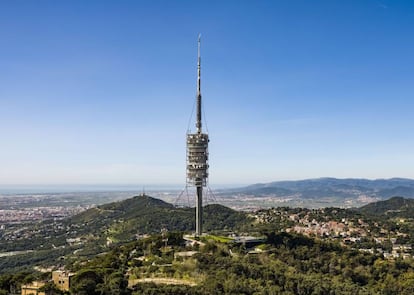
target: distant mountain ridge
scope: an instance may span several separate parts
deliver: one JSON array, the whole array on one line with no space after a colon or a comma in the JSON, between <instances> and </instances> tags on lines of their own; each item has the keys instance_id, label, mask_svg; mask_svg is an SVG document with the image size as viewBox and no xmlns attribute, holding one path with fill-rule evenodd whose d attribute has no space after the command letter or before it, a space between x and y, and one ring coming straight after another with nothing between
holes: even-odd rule
<instances>
[{"instance_id":1,"label":"distant mountain ridge","mask_svg":"<svg viewBox=\"0 0 414 295\"><path fill-rule=\"evenodd\" d=\"M388 198L394 196L400 196L414 198L414 180L405 178L377 179L373 180L367 179L351 178L341 179L328 177L324 178L310 179L294 181L278 181L267 183L261 183L250 185L246 187L235 189L232 191L242 193L247 193L255 195L267 195L271 194L282 197L293 196L304 198L333 197L348 198L357 198L361 196L365 196L383 198Z\"/></svg>"}]
</instances>

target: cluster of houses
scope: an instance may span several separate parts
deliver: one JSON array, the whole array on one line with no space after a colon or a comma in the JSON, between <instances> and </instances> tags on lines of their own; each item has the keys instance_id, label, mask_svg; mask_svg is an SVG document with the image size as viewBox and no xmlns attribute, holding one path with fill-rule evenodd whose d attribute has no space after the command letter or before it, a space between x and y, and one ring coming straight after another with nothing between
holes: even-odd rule
<instances>
[{"instance_id":1,"label":"cluster of houses","mask_svg":"<svg viewBox=\"0 0 414 295\"><path fill-rule=\"evenodd\" d=\"M343 245L350 245L355 246L365 238L373 239L379 247L369 249L361 248L359 250L364 252L373 253L381 253L386 259L404 258L413 258L412 244L397 244L397 237L406 236L406 234L398 232L390 232L385 229L381 228L378 234L374 234L370 225L360 218L351 219L345 218L333 218L326 215L318 220L311 217L313 215L306 211L296 212L292 212L275 209L270 209L266 211L260 211L254 216L259 223L268 223L277 222L287 225L283 230L287 232L294 232L309 236L316 236L322 238L326 238L339 239ZM312 213L317 212L323 215L323 209L319 209L314 212L310 211ZM381 225L375 224L373 225L378 228ZM388 247L383 247L388 243ZM335 214L334 210L332 213Z\"/></svg>"}]
</instances>

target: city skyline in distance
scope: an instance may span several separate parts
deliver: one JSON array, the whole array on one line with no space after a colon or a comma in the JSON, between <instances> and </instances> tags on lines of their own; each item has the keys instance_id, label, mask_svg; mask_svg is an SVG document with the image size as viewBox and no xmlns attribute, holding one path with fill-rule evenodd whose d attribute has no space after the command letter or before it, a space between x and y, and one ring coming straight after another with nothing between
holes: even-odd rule
<instances>
[{"instance_id":1,"label":"city skyline in distance","mask_svg":"<svg viewBox=\"0 0 414 295\"><path fill-rule=\"evenodd\" d=\"M156 1L149 3L80 2L58 3L46 1L39 5L32 3L2 3L0 11L2 22L0 30L5 46L1 47L0 131L2 135L0 185L135 184L149 186L158 184L179 185L185 182L185 134L196 92L194 41L200 31L203 37L203 99L208 131L212 134L210 183L214 186L228 184L239 185L280 180L315 178L329 176L341 178L414 178L413 127L413 53L414 5L406 1L326 2L290 2L264 1L252 4L235 1L199 3Z\"/></svg>"}]
</instances>

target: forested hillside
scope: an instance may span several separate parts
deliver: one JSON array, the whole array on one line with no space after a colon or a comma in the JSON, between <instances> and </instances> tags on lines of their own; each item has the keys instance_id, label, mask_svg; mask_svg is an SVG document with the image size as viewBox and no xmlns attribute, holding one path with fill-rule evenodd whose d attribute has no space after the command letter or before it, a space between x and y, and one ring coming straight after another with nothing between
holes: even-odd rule
<instances>
[{"instance_id":1,"label":"forested hillside","mask_svg":"<svg viewBox=\"0 0 414 295\"><path fill-rule=\"evenodd\" d=\"M59 259L67 261L85 260L107 250L111 247L135 240L141 235L159 233L163 230L172 231L192 232L195 227L194 217L195 213L195 208L178 208L161 200L150 197L146 195L142 195L125 200L103 205L90 209L68 219L61 221L49 220L44 222L27 225L19 232L19 236L12 240L2 239L0 245L0 252L19 251L29 251L17 256L0 257L0 273L14 272L37 265L56 265ZM236 211L218 204L211 204L204 207L204 214L205 218L204 227L206 231L228 231L249 229L252 221L245 213Z\"/></svg>"},{"instance_id":2,"label":"forested hillside","mask_svg":"<svg viewBox=\"0 0 414 295\"><path fill-rule=\"evenodd\" d=\"M159 235L126 244L94 259L83 265L76 264L71 268L78 273L73 280L71 294L201 294L276 294L291 295L298 294L305 295L318 294L322 295L379 294L409 295L414 293L414 261L386 260L382 256L364 253L337 244L293 234L269 232L267 242L259 247L260 251L250 252L241 245L224 243L210 240L203 246L186 246L180 233L168 233L168 248L164 247L163 237ZM192 258L174 259L174 253L184 249L198 251Z\"/></svg>"},{"instance_id":3,"label":"forested hillside","mask_svg":"<svg viewBox=\"0 0 414 295\"><path fill-rule=\"evenodd\" d=\"M143 195L123 201L102 205L84 212L60 223L34 224L33 228L45 230L49 229L50 238L38 236L26 241L25 247L32 247L32 251L25 254L0 258L0 294L15 293L23 282L48 278L48 274L39 273L34 267L65 267L68 271L76 272L70 294L280 294L324 294L328 295L355 294L414 294L414 259L412 254L413 200L396 197L383 202L374 203L358 209L327 208L323 209L277 208L262 210L249 214L238 212L220 205L209 205L205 207L205 227L209 234L201 237L199 241L184 235L194 231L194 208L177 208L160 200ZM248 235L260 233L265 238L249 244L240 239L222 236L230 232ZM323 235L317 233L328 226L334 227ZM294 231L304 229L305 236ZM49 242L53 247L45 249ZM346 239L341 234L349 235Z\"/></svg>"},{"instance_id":4,"label":"forested hillside","mask_svg":"<svg viewBox=\"0 0 414 295\"><path fill-rule=\"evenodd\" d=\"M179 208L172 205L161 200L150 197L146 195L141 195L122 201L102 205L86 211L67 220L67 224L76 225L78 228L78 232L97 234L106 233L107 236L114 239L125 241L134 239L136 234L143 234L158 233L164 228L171 231L192 231L195 227L195 223L194 219L195 213L195 208ZM217 204L212 204L204 207L204 227L206 231L227 229L230 230L238 229L248 225L249 219L245 213L239 212Z\"/></svg>"},{"instance_id":5,"label":"forested hillside","mask_svg":"<svg viewBox=\"0 0 414 295\"><path fill-rule=\"evenodd\" d=\"M365 214L386 218L400 217L407 218L414 218L414 199L408 199L401 197L394 197L387 200L381 201L376 202L368 204L356 210Z\"/></svg>"}]
</instances>

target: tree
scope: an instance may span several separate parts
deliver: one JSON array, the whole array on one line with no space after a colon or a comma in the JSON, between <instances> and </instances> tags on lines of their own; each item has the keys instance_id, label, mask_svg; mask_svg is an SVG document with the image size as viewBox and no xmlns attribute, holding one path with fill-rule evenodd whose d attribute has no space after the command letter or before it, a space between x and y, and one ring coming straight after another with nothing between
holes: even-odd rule
<instances>
[{"instance_id":1,"label":"tree","mask_svg":"<svg viewBox=\"0 0 414 295\"><path fill-rule=\"evenodd\" d=\"M47 283L38 290L44 292L45 292L46 295L61 295L65 293L57 287L54 283L55 282L49 282Z\"/></svg>"},{"instance_id":2,"label":"tree","mask_svg":"<svg viewBox=\"0 0 414 295\"><path fill-rule=\"evenodd\" d=\"M78 295L88 295L99 294L99 293L96 289L97 285L103 282L102 277L97 271L88 269L86 270L80 271L78 274L73 277L72 284L70 288L71 289L71 293Z\"/></svg>"}]
</instances>

